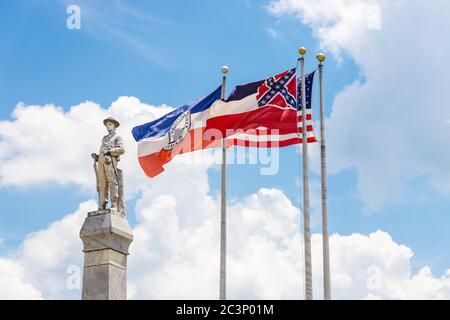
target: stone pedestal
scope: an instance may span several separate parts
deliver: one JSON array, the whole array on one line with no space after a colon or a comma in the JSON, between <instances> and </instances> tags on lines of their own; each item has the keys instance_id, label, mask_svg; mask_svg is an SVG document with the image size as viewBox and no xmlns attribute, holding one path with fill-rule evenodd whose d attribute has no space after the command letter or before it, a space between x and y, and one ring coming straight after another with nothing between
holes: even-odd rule
<instances>
[{"instance_id":1,"label":"stone pedestal","mask_svg":"<svg viewBox=\"0 0 450 320\"><path fill-rule=\"evenodd\" d=\"M108 209L91 212L89 212L80 232L80 237L83 242L84 262L83 277L82 300L110 300L127 299L127 287L126 276L128 248L133 239L131 229L127 221L124 216L119 214L115 210Z\"/></svg>"}]
</instances>

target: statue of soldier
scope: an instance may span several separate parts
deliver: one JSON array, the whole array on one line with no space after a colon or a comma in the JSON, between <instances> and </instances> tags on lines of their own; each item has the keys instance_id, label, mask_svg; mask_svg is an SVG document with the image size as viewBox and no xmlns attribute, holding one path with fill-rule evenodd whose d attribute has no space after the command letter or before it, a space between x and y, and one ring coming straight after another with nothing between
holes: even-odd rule
<instances>
[{"instance_id":1,"label":"statue of soldier","mask_svg":"<svg viewBox=\"0 0 450 320\"><path fill-rule=\"evenodd\" d=\"M108 193L111 204L110 208L115 210L119 213L124 214L125 210L123 195L123 177L122 170L118 169L117 165L121 155L125 153L123 140L115 131L121 125L114 117L107 117L103 122L108 132L108 134L103 137L100 149L99 154L92 153L91 155L94 160L94 168L96 173L97 183L97 190L99 199L98 204L99 211L100 210L106 209L108 201Z\"/></svg>"}]
</instances>

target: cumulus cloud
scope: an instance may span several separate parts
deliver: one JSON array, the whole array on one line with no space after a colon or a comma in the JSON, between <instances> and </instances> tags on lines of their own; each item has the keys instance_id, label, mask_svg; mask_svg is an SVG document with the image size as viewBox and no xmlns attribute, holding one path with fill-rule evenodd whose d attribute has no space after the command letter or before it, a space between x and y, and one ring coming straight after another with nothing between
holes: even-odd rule
<instances>
[{"instance_id":1,"label":"cumulus cloud","mask_svg":"<svg viewBox=\"0 0 450 320\"><path fill-rule=\"evenodd\" d=\"M403 0L336 0L331 2L327 0L310 1L298 0L275 0L270 3L267 8L271 13L277 16L291 15L300 19L305 24L312 26L314 35L319 38L323 47L331 51L336 55L339 56L350 47L362 47L366 37L370 32L380 30L382 25L382 5L391 5L398 6Z\"/></svg>"},{"instance_id":2,"label":"cumulus cloud","mask_svg":"<svg viewBox=\"0 0 450 320\"><path fill-rule=\"evenodd\" d=\"M137 159L137 145L130 131L134 126L156 119L173 110L173 108L167 105L155 106L144 103L135 97L121 96L106 108L89 101L70 107L66 112L63 108L53 105L26 105L20 102L12 113L12 120L0 120L0 186L14 186L25 187L38 186L42 183L51 182L62 184L72 184L93 194L95 187L95 179L90 154L99 150L102 137L107 133L101 121L108 116L115 116L121 123L116 132L123 137L126 151L119 164L125 174L127 199L135 196L139 191L173 188L173 182L182 179L187 182L216 163L220 154L215 149L204 152L199 151L178 156L167 165L168 170L162 175L150 180L143 174ZM191 171L190 175L184 171Z\"/></svg>"},{"instance_id":3,"label":"cumulus cloud","mask_svg":"<svg viewBox=\"0 0 450 320\"><path fill-rule=\"evenodd\" d=\"M76 266L75 272L81 273L82 254L81 256L82 245L78 235L87 212L96 209L96 203L91 200L80 204L79 208L74 213L66 215L61 219L50 224L47 228L30 234L26 237L17 251L7 256L0 258L0 297L10 299L33 299L44 298L48 299L71 298L79 298L79 293L68 289L67 282L69 276L67 272L69 267ZM7 285L14 283L18 285Z\"/></svg>"},{"instance_id":4,"label":"cumulus cloud","mask_svg":"<svg viewBox=\"0 0 450 320\"><path fill-rule=\"evenodd\" d=\"M189 194L185 199L168 195L162 196L145 195L138 203L139 223L135 230L135 242L132 248L140 253L130 257L130 285L135 298L175 298L214 299L218 297L219 269L219 202L203 192L184 191ZM299 266L300 258L290 252L299 246L296 223L298 211L280 190L262 189L259 192L233 204L228 209L229 224L228 228L228 276L230 280L228 290L228 298L266 298L273 297L286 298L293 294L299 296L298 288L290 280L290 275L300 281ZM193 202L200 202L197 210L191 210ZM279 272L283 272L287 277L279 277ZM281 290L282 285L286 287L286 291Z\"/></svg>"},{"instance_id":5,"label":"cumulus cloud","mask_svg":"<svg viewBox=\"0 0 450 320\"><path fill-rule=\"evenodd\" d=\"M396 243L388 233L379 230L366 236L356 233L346 236L335 234L331 236L330 241L332 288L335 297L346 299L375 299L448 299L450 295L450 279L449 275L450 269L440 277L433 276L430 268L426 266L419 270L416 274L412 274L411 267L411 260L414 255L413 251L407 246ZM321 235L315 234L312 241L314 252L322 252L322 240ZM315 255L313 265L321 268L323 258L319 255ZM320 284L322 280L321 273L316 271L315 283ZM323 296L322 286L318 285L317 297Z\"/></svg>"},{"instance_id":6,"label":"cumulus cloud","mask_svg":"<svg viewBox=\"0 0 450 320\"><path fill-rule=\"evenodd\" d=\"M361 72L361 78L345 88L335 97L331 114L326 122L330 173L352 168L356 168L359 178L358 187L368 211L379 210L388 202L402 200L403 192L410 179L423 178L437 191L448 193L450 189L449 153L445 146L450 139L450 128L446 121L450 116L450 108L446 108L447 94L445 86L450 80L449 72L441 72L450 68L449 60L450 46L442 40L450 37L450 3L446 1L425 2L418 0L405 1L399 0L339 0L335 1L275 0L268 5L268 10L278 17L293 16L312 28L313 33L319 41L321 48L331 52L340 59L348 57L357 63Z\"/></svg>"},{"instance_id":7,"label":"cumulus cloud","mask_svg":"<svg viewBox=\"0 0 450 320\"><path fill-rule=\"evenodd\" d=\"M0 299L4 300L17 299L42 299L42 293L32 285L24 280L24 270L23 266L13 260L5 258L0 258Z\"/></svg>"},{"instance_id":8,"label":"cumulus cloud","mask_svg":"<svg viewBox=\"0 0 450 320\"><path fill-rule=\"evenodd\" d=\"M120 131L127 145L127 156L123 158L121 165L125 172L130 196L137 200L135 207L137 222L133 230L135 238L130 250L128 277L129 297L135 299L187 298L198 299L214 299L218 297L219 243L219 199L211 196L208 175L209 165L189 165L189 171L184 163L171 164L165 173L152 180L145 178L136 162L134 141L129 133L133 124L153 119L170 110L168 106L156 107L144 104L134 97L120 97L107 110L89 101L65 111L55 106L26 106L20 103L14 112L12 121L1 121L0 126L2 167L0 171L1 185L33 185L41 182L72 183L93 191L94 180L86 150L97 150L100 138L105 133L100 121L111 113L121 120ZM281 190L262 188L258 192L232 201L228 208L228 297L238 299L302 299L302 263L299 211ZM331 260L334 298L370 299L379 298L449 298L449 273L436 278L427 266L415 275L411 273L412 249L394 242L387 233L379 231L372 234L332 235L331 240ZM16 252L0 258L0 297L38 299L79 299L80 293L82 262L81 241L78 234L87 212L96 208L95 200L80 203L78 210L53 223L47 228L28 235ZM312 235L315 298L321 298L321 239L319 235ZM38 170L31 171L21 159L33 160ZM70 150L63 149L68 145L72 146Z\"/></svg>"},{"instance_id":9,"label":"cumulus cloud","mask_svg":"<svg viewBox=\"0 0 450 320\"><path fill-rule=\"evenodd\" d=\"M142 196L136 204L138 223L133 229L134 241L131 246L128 266L128 281L129 299L217 299L219 278L219 201L209 196L207 187L199 190L184 190L186 197L179 197L168 192L154 193L150 191ZM229 208L227 269L228 297L232 299L302 299L301 237L299 225L299 211L280 190L262 188L256 193L235 201ZM450 299L450 268L445 275L434 276L428 266L413 274L411 270L413 252L409 247L396 243L387 232L377 231L371 234L332 235L330 239L333 298L338 299ZM81 285L82 251L78 233L87 212L95 208L95 202L91 200L81 204L77 211L53 223L47 228L31 234L25 239L18 251L0 258L0 297L12 299L79 299L81 293L80 288L70 286L70 278L77 277ZM321 236L315 233L312 238L315 299L322 299L322 285ZM198 182L207 181L207 175L202 175ZM78 268L78 274L67 273Z\"/></svg>"},{"instance_id":10,"label":"cumulus cloud","mask_svg":"<svg viewBox=\"0 0 450 320\"><path fill-rule=\"evenodd\" d=\"M72 107L67 112L55 105L26 105L19 103L12 113L12 120L0 121L0 186L33 186L48 182L54 182L60 184L73 184L89 191L93 191L95 187L95 180L92 167L91 152L98 152L102 138L106 133L101 120L110 115L116 116L120 120L121 124L117 131L124 139L126 150L126 155L122 157L120 165L126 173L127 189L128 195L147 188L149 181L143 174L137 161L137 145L131 134L132 127L140 123L144 123L157 118L174 109L168 105L155 106L142 103L136 97L120 97L107 108L103 108L97 104L88 101Z\"/></svg>"}]
</instances>

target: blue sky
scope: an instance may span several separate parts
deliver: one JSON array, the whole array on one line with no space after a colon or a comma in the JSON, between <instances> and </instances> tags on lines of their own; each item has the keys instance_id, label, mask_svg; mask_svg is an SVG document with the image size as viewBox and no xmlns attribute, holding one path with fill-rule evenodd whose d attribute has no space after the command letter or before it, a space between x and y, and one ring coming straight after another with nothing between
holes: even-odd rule
<instances>
[{"instance_id":1,"label":"blue sky","mask_svg":"<svg viewBox=\"0 0 450 320\"><path fill-rule=\"evenodd\" d=\"M334 52L317 33L317 25L307 19L303 22L293 14L274 15L267 8L270 1L235 0L225 1L189 1L189 5L178 1L18 1L0 1L0 121L13 121L11 114L19 102L29 105L55 104L66 110L87 100L106 108L120 96L133 96L148 104L180 106L212 91L221 81L220 66L226 65L230 67L227 92L235 85L261 79L295 66L298 46L308 47L306 70L313 70L318 65L314 55L321 50L328 56L325 65L325 113L330 117L339 95L355 83L364 84L373 72L374 67L362 65L357 50L352 48ZM395 197L381 202L375 210L368 210L363 193L368 194L359 182L361 172L357 165L331 165L329 180L329 232L348 235L354 232L368 234L380 229L390 234L394 241L412 248L415 254L412 260L413 272L428 264L437 275L443 273L450 265L448 245L450 241L448 208L450 203L445 187L440 193L432 183L431 172L411 169L407 175L401 177L402 187ZM59 183L51 180L31 185L0 184L1 221L0 226L0 253L5 255L18 249L27 234L45 228L51 223L76 210L81 202L95 197L95 193L72 183ZM281 150L280 172L274 176L260 176L258 166L228 165L228 184L229 200L234 201L256 192L262 187L280 189L295 205L299 206L299 190L296 182L299 175L299 156L294 147ZM81 9L81 30L66 29L66 6L77 3ZM218 196L220 184L220 171L217 167L207 172L212 196ZM138 198L131 198L128 203L130 220L133 226L137 223L134 207ZM363 153L369 141L357 144L349 140L347 147ZM384 163L367 170L383 175ZM312 232L321 232L320 220L315 219ZM387 150L396 149L395 142L384 141ZM312 183L319 184L320 178L315 171L311 177ZM328 143L339 140L339 131L329 131L335 135ZM371 185L373 189L386 188L375 181ZM350 119L346 126L355 125Z\"/></svg>"}]
</instances>

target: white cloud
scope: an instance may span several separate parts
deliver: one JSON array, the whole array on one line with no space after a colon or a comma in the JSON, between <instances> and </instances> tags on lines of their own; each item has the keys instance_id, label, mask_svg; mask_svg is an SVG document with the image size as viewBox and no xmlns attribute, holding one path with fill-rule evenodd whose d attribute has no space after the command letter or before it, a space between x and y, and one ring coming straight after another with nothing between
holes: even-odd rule
<instances>
[{"instance_id":1,"label":"white cloud","mask_svg":"<svg viewBox=\"0 0 450 320\"><path fill-rule=\"evenodd\" d=\"M153 179L147 178L143 173L137 160L137 144L132 136L131 131L134 126L156 119L174 109L168 105L156 106L143 103L138 98L121 96L106 109L93 102L86 102L72 107L67 111L53 105L26 105L19 103L12 113L13 120L0 121L0 186L34 187L46 182L62 184L72 184L94 195L95 189L95 175L93 171L91 153L99 150L102 137L107 133L102 121L106 116L114 115L121 123L117 131L124 139L126 152L118 166L124 170L127 199L134 197L141 191L152 190L167 190L173 188L173 182L183 178L184 185L198 174L205 173L219 155L215 149L204 152L199 151L178 156L164 167L171 169Z\"/></svg>"},{"instance_id":2,"label":"white cloud","mask_svg":"<svg viewBox=\"0 0 450 320\"><path fill-rule=\"evenodd\" d=\"M0 186L31 186L46 182L55 182L61 184L74 184L91 191L95 189L95 178L92 167L91 152L98 152L101 143L101 139L106 133L102 120L109 115L114 115L120 120L121 124L117 131L124 139L126 147L126 153L119 165L124 168L129 193L137 191L148 183L148 179L143 175L137 162L137 146L131 134L132 127L138 123L144 123L161 116L173 109L165 105L157 107L141 103L136 97L119 97L109 108L105 109L92 102L86 102L72 107L67 111L53 105L38 106L19 103L12 113L13 120L0 121Z\"/></svg>"},{"instance_id":3,"label":"white cloud","mask_svg":"<svg viewBox=\"0 0 450 320\"><path fill-rule=\"evenodd\" d=\"M31 186L50 181L62 184L72 183L86 189L93 195L95 179L89 153L98 151L102 136L106 133L101 120L108 115L115 115L121 122L118 132L124 137L127 151L120 164L125 173L126 188L129 199L134 198L141 194L137 207L138 219L146 226L149 204L155 200L163 218L169 212L160 199L176 199L178 213L185 207L187 212L176 218L182 229L199 223L207 213L217 212L215 205L208 195L209 189L207 170L209 165L188 165L176 160L190 157L191 155L179 156L168 165L165 173L151 180L145 177L137 162L136 144L131 135L131 127L137 123L143 123L156 118L172 110L166 106L156 107L144 104L134 97L120 97L106 110L91 102L84 103L73 107L67 112L55 106L26 106L20 103L14 112L14 121L0 121L0 149L5 151L1 154L0 181L2 185ZM95 208L95 201L89 201L81 205L79 210L45 229L30 235L23 243L20 250L14 254L11 261L21 265L26 269L26 278L33 286L38 287L45 298L52 298L62 296L69 298L78 298L80 293L66 289L67 267L72 265L81 266L81 242L78 237L82 222L87 212ZM214 152L205 152L204 156L210 164ZM143 241L148 235L148 226L142 237ZM137 235L143 227L138 225L136 229ZM139 246L139 240L132 245ZM165 252L166 248L160 247L161 251ZM156 230L162 236L164 232ZM148 200L142 205L143 199ZM26 165L32 162L33 166Z\"/></svg>"},{"instance_id":4,"label":"white cloud","mask_svg":"<svg viewBox=\"0 0 450 320\"><path fill-rule=\"evenodd\" d=\"M23 266L10 259L0 258L0 299L4 300L17 299L43 299L40 291L24 280L24 271Z\"/></svg>"},{"instance_id":5,"label":"white cloud","mask_svg":"<svg viewBox=\"0 0 450 320\"><path fill-rule=\"evenodd\" d=\"M357 47L362 47L366 41L365 38L373 32L382 29L382 16L381 11L383 5L398 5L404 0L336 0L332 1L324 0L313 1L299 0L274 0L267 7L270 12L279 17L286 15L292 15L298 18L305 24L312 26L314 35L320 39L322 47L331 51L338 56L349 48Z\"/></svg>"},{"instance_id":6,"label":"white cloud","mask_svg":"<svg viewBox=\"0 0 450 320\"><path fill-rule=\"evenodd\" d=\"M412 250L406 246L395 243L387 233L381 231L377 231L367 236L360 234L354 234L347 236L333 235L330 240L331 266L331 271L333 279L333 290L339 297L348 299L363 298L371 294L379 297L392 299L407 298L407 296L400 297L395 295L392 285L395 284L401 287L405 286L410 280L410 261L413 256ZM313 248L314 252L321 252L322 248L322 239L320 235L313 235ZM314 266L322 266L321 255L315 255ZM321 282L320 272L316 272L316 284ZM316 286L319 290L318 295L321 296L321 286Z\"/></svg>"},{"instance_id":7,"label":"white cloud","mask_svg":"<svg viewBox=\"0 0 450 320\"><path fill-rule=\"evenodd\" d=\"M0 258L0 277L2 284L0 288L0 297L15 299L31 299L44 298L48 299L69 298L78 298L80 293L67 289L66 282L68 277L67 269L70 265L81 266L82 260L82 245L78 235L87 212L95 209L97 204L93 201L88 201L81 204L76 212L65 216L60 220L54 222L45 229L29 234L22 243L19 250L9 256ZM17 286L3 286L3 283L9 284L17 283Z\"/></svg>"},{"instance_id":8,"label":"white cloud","mask_svg":"<svg viewBox=\"0 0 450 320\"><path fill-rule=\"evenodd\" d=\"M332 111L327 121L327 139L329 158L328 162L331 173L350 168L356 168L359 178L358 187L368 210L379 210L388 202L401 200L405 186L410 179L425 177L437 192L450 192L450 172L448 168L450 153L444 146L450 141L450 129L446 122L450 115L450 109L444 106L448 99L445 85L450 82L450 74L444 71L450 69L450 63L447 58L450 52L450 45L442 40L450 37L450 3L446 1L425 2L418 0L339 0L335 1L273 0L268 7L269 11L278 17L293 16L311 27L322 48L331 52L340 59L347 56L354 60L359 67L364 81L357 81L346 88L335 97Z\"/></svg>"},{"instance_id":9,"label":"white cloud","mask_svg":"<svg viewBox=\"0 0 450 320\"><path fill-rule=\"evenodd\" d=\"M218 201L211 198L203 191L194 191L184 190L188 193L186 198L168 195L155 197L149 193L138 202L139 223L135 230L135 242L132 249L140 253L130 256L130 284L135 294L134 298L173 298L214 299L218 297L219 235L219 208ZM286 275L295 276L300 280L298 271L297 258L290 253L289 247L295 247L297 211L281 191L272 189L261 189L258 193L248 197L241 202L236 202L228 208L228 277L237 281L230 281L228 298L239 298L288 297L299 292L288 278L280 278L275 270L283 271ZM289 289L285 292L279 289L283 285ZM193 210L192 204L199 202L198 207ZM280 259L266 260L273 255ZM188 219L188 223L182 221Z\"/></svg>"},{"instance_id":10,"label":"white cloud","mask_svg":"<svg viewBox=\"0 0 450 320\"><path fill-rule=\"evenodd\" d=\"M130 249L128 275L129 297L135 299L218 299L219 241L219 201L208 196L208 188L177 191L186 193L185 197L167 192L158 193L151 190L143 195L135 206L139 221L134 229L134 241ZM233 299L298 299L302 297L301 258L298 218L299 211L279 189L263 189L231 204L228 211L228 298ZM359 234L345 235L333 234L330 239L333 298L341 299L450 299L450 269L440 277L432 275L430 268L426 266L414 275L411 271L412 250L406 246L398 244L385 232L378 231L368 235ZM48 228L29 235L22 244L20 250L9 256L0 258L0 297L32 299L79 299L81 290L70 290L66 284L68 279L67 268L73 265L82 267L81 241L77 235L87 212L95 208L95 202L91 200L81 204L77 211L51 224ZM321 261L321 236L315 233L312 238L315 298L322 298ZM196 182L200 185L207 180L206 173Z\"/></svg>"},{"instance_id":11,"label":"white cloud","mask_svg":"<svg viewBox=\"0 0 450 320\"><path fill-rule=\"evenodd\" d=\"M136 162L136 145L130 134L132 125L152 119L170 110L168 106L159 108L144 104L134 97L121 97L106 110L95 104L88 102L73 107L67 112L54 106L31 106L19 105L14 112L15 120L0 122L0 155L1 159L0 180L2 185L34 185L42 182L73 183L93 191L94 183L88 150L96 151L104 132L101 120L109 114L117 115L122 124L119 131L127 145L127 153L121 164L124 169L130 196L138 199L136 204L137 224L134 229L135 238L129 259L129 297L134 298L218 298L219 236L219 201L211 196L207 172L209 165L189 166L171 164L165 173L152 180L145 178ZM262 188L256 193L230 203L228 210L228 298L283 299L296 299L301 297L301 263L299 211L280 190ZM369 235L333 235L331 239L334 298L449 298L449 273L436 278L427 266L415 275L411 273L412 250L393 241L387 233L379 231ZM80 298L80 291L67 288L68 266L82 266L81 241L78 234L87 212L95 208L95 201L91 200L81 204L77 211L26 237L19 249L11 255L0 258L0 280L7 285L0 285L0 296L12 298ZM320 236L313 235L314 272L316 276L314 284L316 297L321 297L321 258ZM38 170L30 170L20 159L32 160Z\"/></svg>"}]
</instances>

